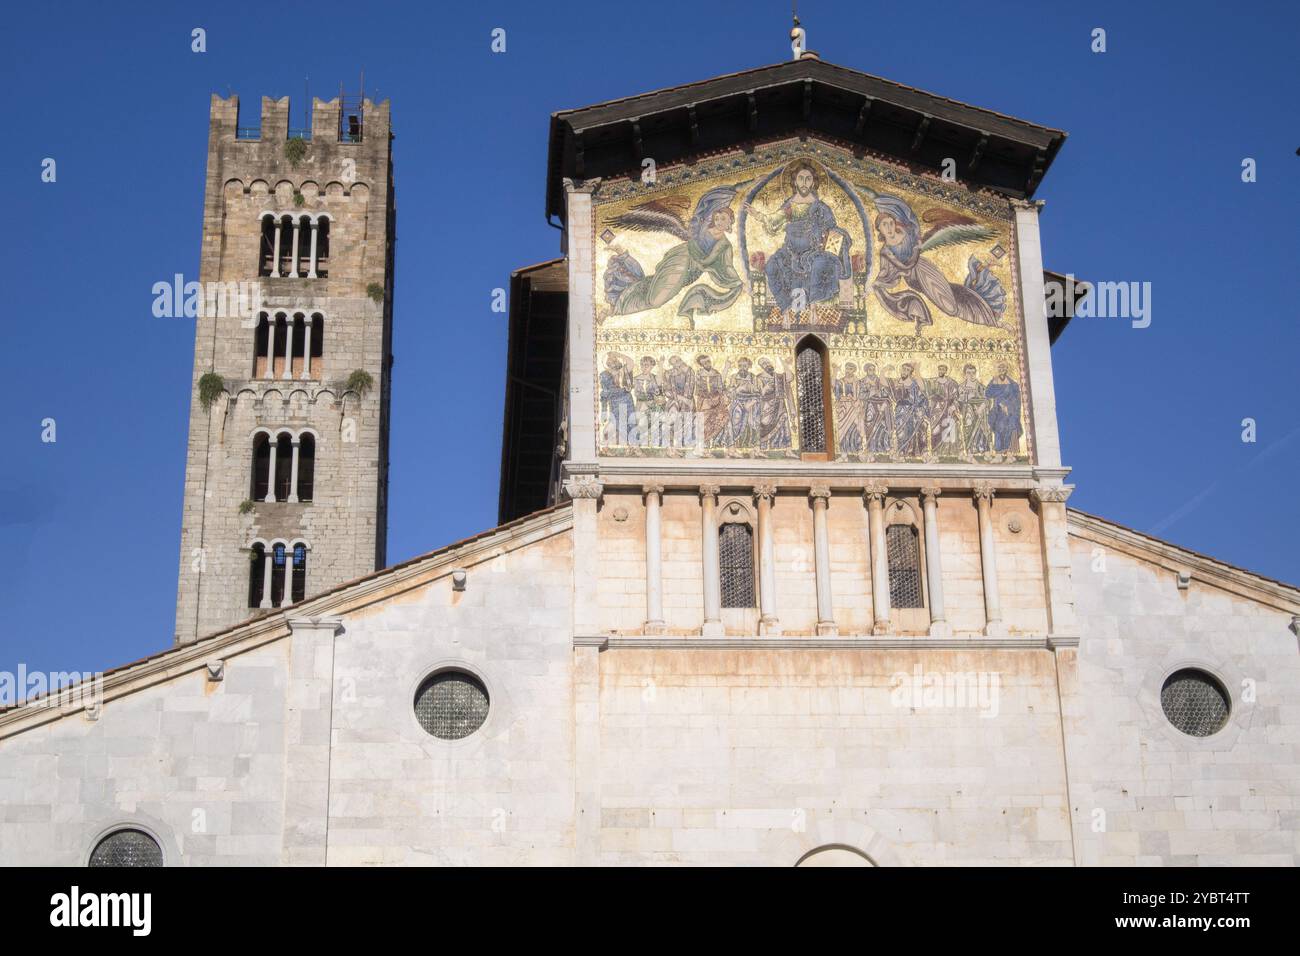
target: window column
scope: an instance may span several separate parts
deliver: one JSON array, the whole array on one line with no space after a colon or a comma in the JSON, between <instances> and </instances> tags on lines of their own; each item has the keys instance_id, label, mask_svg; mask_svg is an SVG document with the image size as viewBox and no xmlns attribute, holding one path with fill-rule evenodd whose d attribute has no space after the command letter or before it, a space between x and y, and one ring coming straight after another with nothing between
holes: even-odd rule
<instances>
[{"instance_id":1,"label":"window column","mask_svg":"<svg viewBox=\"0 0 1300 956\"><path fill-rule=\"evenodd\" d=\"M1006 633L1001 614L991 511L994 489L990 482L977 482L973 489L978 515L981 560L986 616L985 635L1000 636Z\"/></svg>"},{"instance_id":2,"label":"window column","mask_svg":"<svg viewBox=\"0 0 1300 956\"><path fill-rule=\"evenodd\" d=\"M703 636L720 636L724 633L721 618L721 594L718 528L716 516L716 503L720 488L716 485L704 485L699 488L701 503L702 556L704 595L704 622L702 632Z\"/></svg>"},{"instance_id":3,"label":"window column","mask_svg":"<svg viewBox=\"0 0 1300 956\"><path fill-rule=\"evenodd\" d=\"M889 490L885 482L868 482L863 491L868 505L871 570L872 574L873 634L884 635L892 632L888 560L883 509L883 502Z\"/></svg>"},{"instance_id":4,"label":"window column","mask_svg":"<svg viewBox=\"0 0 1300 956\"><path fill-rule=\"evenodd\" d=\"M267 343L267 358L264 376L266 378L274 378L274 368L275 348L276 330L277 320L275 314L267 313L268 330Z\"/></svg>"},{"instance_id":5,"label":"window column","mask_svg":"<svg viewBox=\"0 0 1300 956\"><path fill-rule=\"evenodd\" d=\"M263 550L264 562L263 593L259 608L272 608L271 592L272 588L272 573L274 561L274 547L270 545L265 545Z\"/></svg>"},{"instance_id":6,"label":"window column","mask_svg":"<svg viewBox=\"0 0 1300 956\"><path fill-rule=\"evenodd\" d=\"M298 495L299 456L300 442L300 438L296 436L291 439L291 461L290 486L287 501L295 503L299 500Z\"/></svg>"},{"instance_id":7,"label":"window column","mask_svg":"<svg viewBox=\"0 0 1300 956\"><path fill-rule=\"evenodd\" d=\"M771 509L776 489L774 485L764 484L755 487L754 492L756 498L759 545L759 564L760 634L780 634L780 626L775 607L775 570L774 543L771 518Z\"/></svg>"},{"instance_id":8,"label":"window column","mask_svg":"<svg viewBox=\"0 0 1300 956\"><path fill-rule=\"evenodd\" d=\"M317 278L317 246L318 220L312 219L310 222L310 249L308 278Z\"/></svg>"},{"instance_id":9,"label":"window column","mask_svg":"<svg viewBox=\"0 0 1300 956\"><path fill-rule=\"evenodd\" d=\"M931 485L921 489L923 509L926 572L929 595L930 617L930 636L949 636L950 630L945 618L939 536L937 524L937 499L941 492L939 485Z\"/></svg>"},{"instance_id":10,"label":"window column","mask_svg":"<svg viewBox=\"0 0 1300 956\"><path fill-rule=\"evenodd\" d=\"M830 493L829 486L813 486L809 493L812 500L814 539L816 590L818 620L816 625L817 635L837 635L837 628L833 616L830 561L827 519L827 510Z\"/></svg>"},{"instance_id":11,"label":"window column","mask_svg":"<svg viewBox=\"0 0 1300 956\"><path fill-rule=\"evenodd\" d=\"M304 316L304 366L300 378L308 380L311 376L311 357L313 317L309 316Z\"/></svg>"},{"instance_id":12,"label":"window column","mask_svg":"<svg viewBox=\"0 0 1300 956\"><path fill-rule=\"evenodd\" d=\"M298 278L300 218L295 217L292 222L293 226L292 243L292 264L289 277L294 278Z\"/></svg>"},{"instance_id":13,"label":"window column","mask_svg":"<svg viewBox=\"0 0 1300 956\"><path fill-rule=\"evenodd\" d=\"M265 502L272 502L276 501L275 488L277 459L278 455L278 435L272 435L268 437L269 449L268 476L268 487Z\"/></svg>"},{"instance_id":14,"label":"window column","mask_svg":"<svg viewBox=\"0 0 1300 956\"><path fill-rule=\"evenodd\" d=\"M286 380L292 378L292 357L294 334L294 327L295 319L292 314L286 314L286 325L285 366L281 377Z\"/></svg>"},{"instance_id":15,"label":"window column","mask_svg":"<svg viewBox=\"0 0 1300 956\"><path fill-rule=\"evenodd\" d=\"M280 277L280 250L282 227L282 219L278 217L274 221L274 230L273 259L270 274L271 277Z\"/></svg>"},{"instance_id":16,"label":"window column","mask_svg":"<svg viewBox=\"0 0 1300 956\"><path fill-rule=\"evenodd\" d=\"M645 485L642 490L645 500L646 517L645 521L647 618L644 629L646 634L661 634L666 632L666 624L663 611L661 523L661 498L664 489L662 485Z\"/></svg>"}]
</instances>

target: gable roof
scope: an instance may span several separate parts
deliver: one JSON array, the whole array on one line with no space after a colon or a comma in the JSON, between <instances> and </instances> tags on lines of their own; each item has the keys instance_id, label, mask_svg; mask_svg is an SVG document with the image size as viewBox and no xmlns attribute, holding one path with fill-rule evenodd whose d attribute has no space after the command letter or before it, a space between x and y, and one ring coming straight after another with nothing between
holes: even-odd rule
<instances>
[{"instance_id":1,"label":"gable roof","mask_svg":"<svg viewBox=\"0 0 1300 956\"><path fill-rule=\"evenodd\" d=\"M958 159L960 180L1024 199L1031 196L1067 136L1064 132L823 61L812 53L798 59L552 114L547 177L546 216L564 216L563 179L611 176L640 168L641 159L651 157L661 166L695 155L803 130L814 131L865 150L880 152L924 168L940 171L945 157Z\"/></svg>"}]
</instances>

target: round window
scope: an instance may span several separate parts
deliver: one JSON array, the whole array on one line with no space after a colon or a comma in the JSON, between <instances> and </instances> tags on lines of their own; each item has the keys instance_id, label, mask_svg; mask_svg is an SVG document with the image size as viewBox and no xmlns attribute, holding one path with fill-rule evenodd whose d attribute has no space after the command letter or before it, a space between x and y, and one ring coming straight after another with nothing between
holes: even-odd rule
<instances>
[{"instance_id":1,"label":"round window","mask_svg":"<svg viewBox=\"0 0 1300 956\"><path fill-rule=\"evenodd\" d=\"M1177 730L1194 737L1208 737L1219 731L1226 724L1230 708L1227 692L1217 680L1201 670L1184 669L1171 674L1166 680L1161 691L1161 705L1166 717Z\"/></svg>"},{"instance_id":2,"label":"round window","mask_svg":"<svg viewBox=\"0 0 1300 956\"><path fill-rule=\"evenodd\" d=\"M122 829L109 834L96 845L89 860L89 867L159 867L163 865L162 852L157 842L145 832L135 829Z\"/></svg>"},{"instance_id":3,"label":"round window","mask_svg":"<svg viewBox=\"0 0 1300 956\"><path fill-rule=\"evenodd\" d=\"M443 740L457 740L469 736L482 726L488 716L489 700L487 689L479 679L463 671L445 671L432 676L420 686L415 699L415 713L420 724L430 734Z\"/></svg>"}]
</instances>

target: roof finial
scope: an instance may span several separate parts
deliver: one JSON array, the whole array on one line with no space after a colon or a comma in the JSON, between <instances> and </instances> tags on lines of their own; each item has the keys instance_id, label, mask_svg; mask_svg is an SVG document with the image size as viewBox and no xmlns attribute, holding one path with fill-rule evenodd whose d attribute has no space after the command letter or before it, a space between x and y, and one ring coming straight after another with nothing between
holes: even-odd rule
<instances>
[{"instance_id":1,"label":"roof finial","mask_svg":"<svg viewBox=\"0 0 1300 956\"><path fill-rule=\"evenodd\" d=\"M806 50L806 33L800 23L797 11L797 0L792 0L792 14L793 24L790 34L792 54L792 59L797 60L801 58Z\"/></svg>"}]
</instances>

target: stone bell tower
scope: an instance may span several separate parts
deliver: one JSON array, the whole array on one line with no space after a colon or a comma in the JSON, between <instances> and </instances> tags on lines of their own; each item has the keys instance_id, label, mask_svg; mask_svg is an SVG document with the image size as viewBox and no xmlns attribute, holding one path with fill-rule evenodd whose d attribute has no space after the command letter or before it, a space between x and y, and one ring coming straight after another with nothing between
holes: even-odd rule
<instances>
[{"instance_id":1,"label":"stone bell tower","mask_svg":"<svg viewBox=\"0 0 1300 956\"><path fill-rule=\"evenodd\" d=\"M262 98L260 128L243 125L238 98L212 96L199 291L205 305L197 319L175 637L180 644L374 571L385 564L395 215L389 105L357 97L312 101L310 128L291 129L290 99Z\"/></svg>"}]
</instances>

